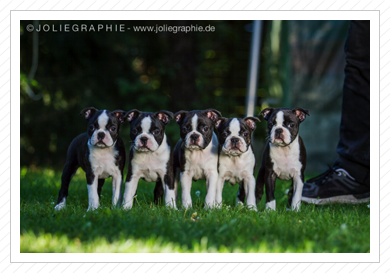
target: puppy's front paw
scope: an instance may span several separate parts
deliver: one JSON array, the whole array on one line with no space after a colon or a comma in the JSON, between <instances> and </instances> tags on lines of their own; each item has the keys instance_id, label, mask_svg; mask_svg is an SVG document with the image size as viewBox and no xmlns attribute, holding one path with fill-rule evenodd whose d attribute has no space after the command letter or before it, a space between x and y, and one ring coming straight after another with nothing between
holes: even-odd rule
<instances>
[{"instance_id":1,"label":"puppy's front paw","mask_svg":"<svg viewBox=\"0 0 390 273\"><path fill-rule=\"evenodd\" d=\"M249 204L248 208L249 210L257 212L258 211L256 206L252 206L254 205L250 206Z\"/></svg>"},{"instance_id":2,"label":"puppy's front paw","mask_svg":"<svg viewBox=\"0 0 390 273\"><path fill-rule=\"evenodd\" d=\"M57 204L54 208L56 210L61 210L65 208L66 206L66 197L64 197L61 202Z\"/></svg>"},{"instance_id":3,"label":"puppy's front paw","mask_svg":"<svg viewBox=\"0 0 390 273\"><path fill-rule=\"evenodd\" d=\"M176 204L176 202L171 203L173 202L168 202L167 204L166 202L166 207L170 209L178 210Z\"/></svg>"},{"instance_id":4,"label":"puppy's front paw","mask_svg":"<svg viewBox=\"0 0 390 273\"><path fill-rule=\"evenodd\" d=\"M266 203L265 210L274 210L275 212L276 208L276 204L275 200L273 200L271 201Z\"/></svg>"},{"instance_id":5,"label":"puppy's front paw","mask_svg":"<svg viewBox=\"0 0 390 273\"><path fill-rule=\"evenodd\" d=\"M132 207L133 206L128 203L124 203L122 207L123 207L124 210L130 210Z\"/></svg>"},{"instance_id":6,"label":"puppy's front paw","mask_svg":"<svg viewBox=\"0 0 390 273\"><path fill-rule=\"evenodd\" d=\"M87 210L87 212L96 210L98 207L99 206L96 206L90 205Z\"/></svg>"}]
</instances>

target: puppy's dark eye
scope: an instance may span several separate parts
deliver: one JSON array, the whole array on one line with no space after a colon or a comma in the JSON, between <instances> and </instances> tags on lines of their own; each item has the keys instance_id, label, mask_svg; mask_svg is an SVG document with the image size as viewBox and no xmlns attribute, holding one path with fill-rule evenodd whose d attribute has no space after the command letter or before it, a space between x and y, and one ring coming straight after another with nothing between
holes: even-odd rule
<instances>
[{"instance_id":1,"label":"puppy's dark eye","mask_svg":"<svg viewBox=\"0 0 390 273\"><path fill-rule=\"evenodd\" d=\"M225 131L222 135L222 136L227 137L228 135L227 131L226 133Z\"/></svg>"},{"instance_id":2,"label":"puppy's dark eye","mask_svg":"<svg viewBox=\"0 0 390 273\"><path fill-rule=\"evenodd\" d=\"M153 132L154 135L158 135L160 132L160 130L159 129L155 129Z\"/></svg>"},{"instance_id":3,"label":"puppy's dark eye","mask_svg":"<svg viewBox=\"0 0 390 273\"><path fill-rule=\"evenodd\" d=\"M134 130L133 128L131 132L134 134L137 134L138 133L137 129L134 128Z\"/></svg>"},{"instance_id":4,"label":"puppy's dark eye","mask_svg":"<svg viewBox=\"0 0 390 273\"><path fill-rule=\"evenodd\" d=\"M95 127L92 125L90 125L89 128L89 130L94 131Z\"/></svg>"},{"instance_id":5,"label":"puppy's dark eye","mask_svg":"<svg viewBox=\"0 0 390 273\"><path fill-rule=\"evenodd\" d=\"M207 132L209 128L206 126L203 128L203 131Z\"/></svg>"},{"instance_id":6,"label":"puppy's dark eye","mask_svg":"<svg viewBox=\"0 0 390 273\"><path fill-rule=\"evenodd\" d=\"M294 127L295 124L294 123L290 123L289 126L290 128Z\"/></svg>"},{"instance_id":7,"label":"puppy's dark eye","mask_svg":"<svg viewBox=\"0 0 390 273\"><path fill-rule=\"evenodd\" d=\"M183 133L187 133L187 128L183 127L182 130Z\"/></svg>"},{"instance_id":8,"label":"puppy's dark eye","mask_svg":"<svg viewBox=\"0 0 390 273\"><path fill-rule=\"evenodd\" d=\"M273 122L269 122L268 125L269 126L273 126Z\"/></svg>"},{"instance_id":9,"label":"puppy's dark eye","mask_svg":"<svg viewBox=\"0 0 390 273\"><path fill-rule=\"evenodd\" d=\"M113 125L110 129L111 133L112 132L116 131L116 127L114 126Z\"/></svg>"},{"instance_id":10,"label":"puppy's dark eye","mask_svg":"<svg viewBox=\"0 0 390 273\"><path fill-rule=\"evenodd\" d=\"M247 134L249 133L245 132L243 133L244 137L247 137L249 135Z\"/></svg>"}]
</instances>

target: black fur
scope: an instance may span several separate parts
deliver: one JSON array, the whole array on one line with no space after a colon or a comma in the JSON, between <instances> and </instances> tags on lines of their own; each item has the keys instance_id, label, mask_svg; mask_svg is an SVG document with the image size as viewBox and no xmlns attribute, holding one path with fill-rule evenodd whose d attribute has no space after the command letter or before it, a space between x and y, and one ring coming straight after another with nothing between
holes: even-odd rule
<instances>
[{"instance_id":1,"label":"black fur","mask_svg":"<svg viewBox=\"0 0 390 273\"><path fill-rule=\"evenodd\" d=\"M93 133L92 126L96 127L97 120L99 116L104 110L98 110L92 107L90 107L82 110L80 114L84 114L88 122L87 132L79 135L74 139L72 141L68 148L66 162L63 169L61 180L61 186L57 201L58 205L63 199L63 198L68 196L68 192L70 181L77 170L80 166L85 171L86 175L87 184L91 185L95 177L90 165L89 156L90 152L88 146L89 140ZM106 113L109 117L109 121L106 127L109 131L112 138L115 143L114 149L118 151L115 164L119 167L123 178L123 172L125 161L125 150L123 142L119 135L119 133L122 115L124 112L120 110L117 110L112 112L106 110ZM98 179L98 194L100 198L102 188L104 183L104 179ZM115 130L109 130L114 128L115 126Z\"/></svg>"},{"instance_id":2,"label":"black fur","mask_svg":"<svg viewBox=\"0 0 390 273\"><path fill-rule=\"evenodd\" d=\"M127 119L131 126L130 131L130 138L134 142L138 135L142 133L141 123L143 119L149 116L151 119L151 126L149 131L154 137L159 146L162 144L165 134L165 127L173 117L173 113L163 110L154 113L148 112L142 112L135 109L127 112L124 116L125 119ZM157 204L162 204L162 200L164 193L163 185L161 179L166 183L169 189L174 189L173 168L173 155L171 147L168 138L166 140L170 150L170 157L167 163L167 171L163 178L158 178L155 185L154 194L154 202ZM132 170L133 159L135 151L133 143L130 149L129 156L128 173L126 179L126 183L129 183L133 175Z\"/></svg>"},{"instance_id":3,"label":"black fur","mask_svg":"<svg viewBox=\"0 0 390 273\"><path fill-rule=\"evenodd\" d=\"M305 115L310 115L308 110L301 108L290 109L288 108L276 108L278 109L271 108L267 108L262 110L259 115L263 115L265 120L267 121L267 133L269 136L275 122L277 113L281 110L285 113L284 118L284 122L283 126L287 128L287 125L293 125L290 127L288 129L290 132L291 138L290 142L294 141L299 131L299 124L305 120Z\"/></svg>"},{"instance_id":4,"label":"black fur","mask_svg":"<svg viewBox=\"0 0 390 273\"><path fill-rule=\"evenodd\" d=\"M207 110L180 111L174 114L174 118L180 127L180 135L181 139L177 143L174 149L173 162L173 169L175 177L179 173L184 171L185 166L186 162L185 155L185 145L184 141L187 135L190 131L189 126L191 129L193 115L197 114L198 118L198 122L197 131L203 135L204 141L203 149L207 147L212 139L214 125L216 121L221 114L220 112L214 109L205 109ZM205 131L205 127L209 128Z\"/></svg>"},{"instance_id":5,"label":"black fur","mask_svg":"<svg viewBox=\"0 0 390 273\"><path fill-rule=\"evenodd\" d=\"M181 111L177 112L174 116L176 120L180 127L180 136L182 141L183 142L187 135L192 129L192 119L196 113L198 117L198 124L196 130L203 136L204 142L203 147L199 147L202 149L206 148L209 144L212 138L213 132L214 124L217 119L221 114L220 112L214 109L207 109L205 110L194 110L189 112L185 111ZM178 146L176 144L175 151ZM184 144L181 143L179 147Z\"/></svg>"},{"instance_id":6,"label":"black fur","mask_svg":"<svg viewBox=\"0 0 390 273\"><path fill-rule=\"evenodd\" d=\"M286 128L290 131L291 139L290 143L294 141L298 135L299 129L299 125L306 119L306 115L310 115L308 110L301 108L288 109L288 108L267 108L262 110L259 115L263 115L265 120L268 122L267 127L267 133L269 136L274 125L277 113L280 111L284 111L284 122L282 126ZM256 189L255 194L257 203L261 200L265 184L266 194L266 203L275 200L274 192L277 175L273 170L273 163L270 157L270 141L267 141L263 154L262 160L262 164L259 170L256 182ZM299 147L300 151L299 160L302 164L301 171L301 179L304 183L304 173L306 165L306 150L302 139L299 135ZM288 206L291 206L293 195L293 181L288 194Z\"/></svg>"}]
</instances>

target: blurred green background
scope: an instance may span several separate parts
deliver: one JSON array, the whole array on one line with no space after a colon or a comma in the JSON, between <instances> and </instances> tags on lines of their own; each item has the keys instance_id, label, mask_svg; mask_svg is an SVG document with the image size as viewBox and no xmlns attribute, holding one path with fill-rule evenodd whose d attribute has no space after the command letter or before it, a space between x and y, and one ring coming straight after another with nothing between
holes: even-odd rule
<instances>
[{"instance_id":1,"label":"blurred green background","mask_svg":"<svg viewBox=\"0 0 390 273\"><path fill-rule=\"evenodd\" d=\"M86 122L79 112L86 107L93 106L99 109L157 111L162 109L172 111L213 108L218 109L226 117L244 117L252 25L252 21L37 21L41 26L49 24L51 31L29 32L26 27L34 21L22 21L20 27L21 51L20 65L21 97L21 165L33 168L49 167L60 171L65 161L66 151L72 139L87 129ZM324 170L326 164L332 164L336 156L335 149L338 141L344 66L345 62L343 49L349 25L349 21L263 21L260 65L257 95L256 114L264 107L302 107L310 110L311 114L301 126L300 132L308 151L308 172L318 172ZM216 27L214 32L164 33L143 32L85 31L58 31L64 24L111 25L123 24L127 27L153 25L187 26L192 25ZM265 121L259 123L254 138L256 155L259 159L265 142ZM172 121L165 130L172 143L179 139L178 125ZM121 126L121 134L129 151L129 124ZM34 51L34 40L37 46Z\"/></svg>"}]
</instances>

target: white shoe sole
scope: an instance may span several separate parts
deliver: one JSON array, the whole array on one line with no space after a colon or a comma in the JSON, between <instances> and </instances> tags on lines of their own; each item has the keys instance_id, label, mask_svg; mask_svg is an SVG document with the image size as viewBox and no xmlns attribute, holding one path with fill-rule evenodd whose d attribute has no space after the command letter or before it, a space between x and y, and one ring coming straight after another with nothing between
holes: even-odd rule
<instances>
[{"instance_id":1,"label":"white shoe sole","mask_svg":"<svg viewBox=\"0 0 390 273\"><path fill-rule=\"evenodd\" d=\"M352 195L343 195L341 196L337 196L326 198L311 198L303 197L303 195L301 200L307 203L315 204L317 205L338 204L357 204L370 202L370 197L359 199L358 199Z\"/></svg>"}]
</instances>

